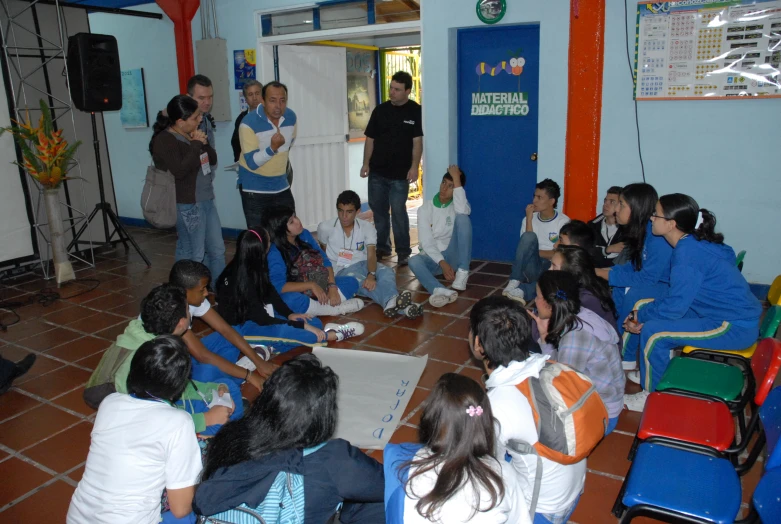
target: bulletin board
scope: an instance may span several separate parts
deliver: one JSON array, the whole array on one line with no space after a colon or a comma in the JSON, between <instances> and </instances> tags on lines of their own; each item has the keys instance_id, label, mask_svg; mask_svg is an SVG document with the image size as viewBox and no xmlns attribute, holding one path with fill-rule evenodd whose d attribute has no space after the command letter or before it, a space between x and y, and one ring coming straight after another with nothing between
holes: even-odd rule
<instances>
[{"instance_id":1,"label":"bulletin board","mask_svg":"<svg viewBox=\"0 0 781 524\"><path fill-rule=\"evenodd\" d=\"M638 2L635 65L635 99L639 101L687 99L729 99L758 97L781 98L781 0L681 0L655 3Z\"/></svg>"}]
</instances>

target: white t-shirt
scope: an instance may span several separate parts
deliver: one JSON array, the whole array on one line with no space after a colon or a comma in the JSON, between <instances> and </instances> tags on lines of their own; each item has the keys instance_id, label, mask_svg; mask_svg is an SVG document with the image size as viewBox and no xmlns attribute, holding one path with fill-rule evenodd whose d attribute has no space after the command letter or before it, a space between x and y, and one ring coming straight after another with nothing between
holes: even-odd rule
<instances>
[{"instance_id":1,"label":"white t-shirt","mask_svg":"<svg viewBox=\"0 0 781 524\"><path fill-rule=\"evenodd\" d=\"M468 482L442 506L434 523L439 524L457 524L461 523L480 524L531 524L528 508L522 493L515 473L510 465L503 461L485 460L493 469L502 476L505 492L504 496L495 507L487 511L475 512L473 504L476 499L472 484ZM420 515L416 508L419 498L429 493L435 485L440 468L436 468L414 478L407 487L407 493L404 503L404 524L433 524ZM480 507L485 508L490 506L490 495L486 492L480 494ZM423 448L416 454L418 458L428 453L427 449ZM410 467L410 476L416 470ZM410 497L410 492L417 497Z\"/></svg>"},{"instance_id":2,"label":"white t-shirt","mask_svg":"<svg viewBox=\"0 0 781 524\"><path fill-rule=\"evenodd\" d=\"M338 219L323 221L318 226L318 241L326 246L326 254L333 265L335 273L350 265L367 260L367 254L368 246L376 245L377 239L376 229L372 223L356 218L351 235L347 237ZM349 257L350 262L346 263Z\"/></svg>"},{"instance_id":3,"label":"white t-shirt","mask_svg":"<svg viewBox=\"0 0 781 524\"><path fill-rule=\"evenodd\" d=\"M539 246L539 250L552 250L554 244L559 240L559 232L562 226L570 221L569 217L557 211L552 219L546 220L541 220L538 212L534 212L532 227L538 238ZM520 234L526 233L526 217L522 222Z\"/></svg>"},{"instance_id":4,"label":"white t-shirt","mask_svg":"<svg viewBox=\"0 0 781 524\"><path fill-rule=\"evenodd\" d=\"M84 474L72 498L67 517L67 524L158 524L160 519L162 489L182 489L196 484L202 468L200 452L192 419L188 413L163 402L137 399L129 395L114 393L105 398L99 408L91 435L91 444Z\"/></svg>"},{"instance_id":5,"label":"white t-shirt","mask_svg":"<svg viewBox=\"0 0 781 524\"><path fill-rule=\"evenodd\" d=\"M447 248L451 240L454 229L456 214L470 215L471 207L468 201L463 187L458 187L453 189L452 201L443 207L439 201L439 193L434 199L424 202L418 211L418 228L420 251L428 256L437 264L444 259L442 254Z\"/></svg>"}]
</instances>

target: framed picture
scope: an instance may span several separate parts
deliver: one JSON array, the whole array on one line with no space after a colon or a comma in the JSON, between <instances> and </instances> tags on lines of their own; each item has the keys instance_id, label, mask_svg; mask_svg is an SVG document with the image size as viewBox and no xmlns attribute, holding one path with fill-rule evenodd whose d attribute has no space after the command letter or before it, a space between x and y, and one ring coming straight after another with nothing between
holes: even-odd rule
<instances>
[{"instance_id":1,"label":"framed picture","mask_svg":"<svg viewBox=\"0 0 781 524\"><path fill-rule=\"evenodd\" d=\"M144 75L143 68L121 71L122 93L122 107L120 111L120 118L122 126L126 128L144 128L149 127L148 115L146 103Z\"/></svg>"},{"instance_id":2,"label":"framed picture","mask_svg":"<svg viewBox=\"0 0 781 524\"><path fill-rule=\"evenodd\" d=\"M375 54L372 52L347 50L347 97L349 132L351 140L364 138L364 132L373 110L377 106Z\"/></svg>"}]
</instances>

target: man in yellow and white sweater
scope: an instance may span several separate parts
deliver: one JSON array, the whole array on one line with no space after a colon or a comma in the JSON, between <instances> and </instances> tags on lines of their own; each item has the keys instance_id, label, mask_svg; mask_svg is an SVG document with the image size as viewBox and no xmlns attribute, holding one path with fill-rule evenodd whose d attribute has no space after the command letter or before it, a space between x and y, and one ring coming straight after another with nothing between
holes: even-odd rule
<instances>
[{"instance_id":1,"label":"man in yellow and white sweater","mask_svg":"<svg viewBox=\"0 0 781 524\"><path fill-rule=\"evenodd\" d=\"M287 171L289 152L296 138L297 122L296 114L287 107L287 89L285 85L275 81L262 86L263 103L243 119L239 129L239 138L241 146L241 154L239 158L239 185L244 213L248 228L262 224L263 213L273 206L295 208L295 204L288 180Z\"/></svg>"}]
</instances>

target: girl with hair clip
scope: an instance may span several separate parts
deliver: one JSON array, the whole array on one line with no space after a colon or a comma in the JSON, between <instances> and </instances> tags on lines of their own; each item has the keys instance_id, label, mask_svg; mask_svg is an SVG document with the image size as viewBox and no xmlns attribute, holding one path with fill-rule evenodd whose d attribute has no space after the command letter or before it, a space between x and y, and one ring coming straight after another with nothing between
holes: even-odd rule
<instances>
[{"instance_id":1,"label":"girl with hair clip","mask_svg":"<svg viewBox=\"0 0 781 524\"><path fill-rule=\"evenodd\" d=\"M363 325L357 322L349 322L343 325L332 323L326 325L324 330L321 321L308 314L292 312L269 281L268 254L271 244L267 231L259 227L254 227L240 233L238 237L235 256L218 279L216 285L218 307L223 318L243 336L263 337L279 351L283 352L301 345L313 346L328 341L339 341L364 333ZM239 358L239 350L226 341L222 345L220 354L229 360Z\"/></svg>"},{"instance_id":2,"label":"girl with hair clip","mask_svg":"<svg viewBox=\"0 0 781 524\"><path fill-rule=\"evenodd\" d=\"M155 168L172 173L175 180L177 211L177 239L175 261L186 259L204 263L213 275L219 275L225 267L225 249L220 221L215 201L213 182L217 161L216 151L210 146L206 134L198 129L203 117L196 100L186 95L177 95L170 100L165 111L158 112L149 148Z\"/></svg>"},{"instance_id":3,"label":"girl with hair clip","mask_svg":"<svg viewBox=\"0 0 781 524\"><path fill-rule=\"evenodd\" d=\"M552 270L544 273L537 282L536 313L530 312L538 327L540 336L539 341L543 354L550 355L552 359L567 365L589 377L607 408L609 419L606 435L614 429L623 406L625 383L626 378L622 368L620 354L617 347L618 337L614 327L591 310L581 306L578 280L569 272Z\"/></svg>"},{"instance_id":4,"label":"girl with hair clip","mask_svg":"<svg viewBox=\"0 0 781 524\"><path fill-rule=\"evenodd\" d=\"M338 316L356 312L364 308L364 301L354 297L359 285L357 278L350 276L335 276L332 264L325 253L309 231L305 229L293 209L283 207L270 210L266 213L263 224L271 238L272 246L268 254L269 276L271 283L292 311L315 316L324 315Z\"/></svg>"},{"instance_id":5,"label":"girl with hair clip","mask_svg":"<svg viewBox=\"0 0 781 524\"><path fill-rule=\"evenodd\" d=\"M509 463L495 459L495 421L487 394L472 378L448 372L440 378L423 406L419 432L421 447L405 445L387 445L384 460L387 468L386 481L392 490L388 504L388 524L455 524L459 523L482 524L531 524L529 512L515 471ZM417 447L410 461L402 462L404 455L410 456Z\"/></svg>"},{"instance_id":6,"label":"girl with hair clip","mask_svg":"<svg viewBox=\"0 0 781 524\"><path fill-rule=\"evenodd\" d=\"M328 367L323 367L315 355L305 354L285 362L266 382L261 394L244 417L226 425L210 442L200 484L197 488L193 504L196 513L236 523L234 508L239 507L257 510L265 500L276 478L283 472L302 475L304 496L303 509L294 504L300 523L325 523L341 508L340 519L342 523L385 524L385 510L383 502L384 479L382 465L343 439L333 439L338 417L337 404L338 376Z\"/></svg>"},{"instance_id":7,"label":"girl with hair clip","mask_svg":"<svg viewBox=\"0 0 781 524\"><path fill-rule=\"evenodd\" d=\"M161 522L161 494L166 488L169 510L162 514L162 522L196 522L192 513L192 500L201 467L201 452L196 436L193 421L189 414L175 407L190 380L191 360L187 347L177 335L161 335L142 344L133 356L127 380L128 394L114 393L106 397L100 405L91 435L91 443L84 474L73 495L66 519L67 524L156 524Z\"/></svg>"},{"instance_id":8,"label":"girl with hair clip","mask_svg":"<svg viewBox=\"0 0 781 524\"><path fill-rule=\"evenodd\" d=\"M625 250L620 257L628 256L629 262L617 265L610 268L596 269L596 274L607 281L611 288L619 320L616 325L619 335L623 337L623 351L624 369L635 369L637 365L638 339L630 333L624 331L623 320L639 301L651 299L665 295L669 284L672 250L669 244L662 239L653 235L651 220L658 197L656 190L649 184L635 183L624 187L619 199L618 210L616 214L617 222L623 229L625 237Z\"/></svg>"},{"instance_id":9,"label":"girl with hair clip","mask_svg":"<svg viewBox=\"0 0 781 524\"><path fill-rule=\"evenodd\" d=\"M673 249L670 285L667 294L632 311L625 319L626 330L639 335L641 353L639 378L644 390L634 395L626 395L625 403L630 410L641 412L649 393L654 391L670 360L670 351L677 347L689 345L715 350L742 349L755 342L759 334L759 323L762 307L737 267L735 251L723 242L725 237L715 231L716 219L712 213L699 207L695 200L684 194L670 194L660 197L652 218L654 235L665 240Z\"/></svg>"}]
</instances>

